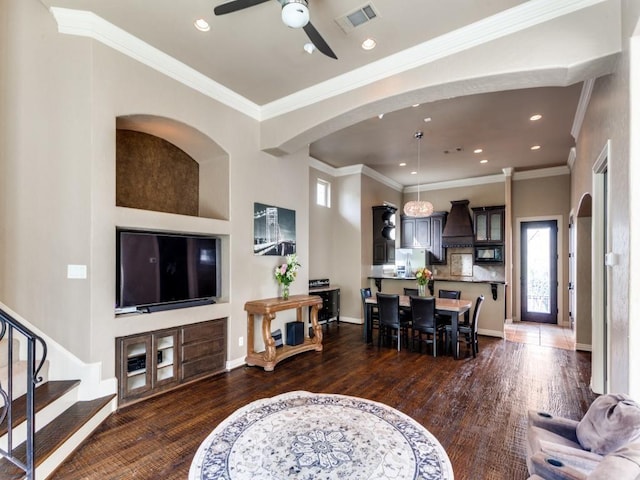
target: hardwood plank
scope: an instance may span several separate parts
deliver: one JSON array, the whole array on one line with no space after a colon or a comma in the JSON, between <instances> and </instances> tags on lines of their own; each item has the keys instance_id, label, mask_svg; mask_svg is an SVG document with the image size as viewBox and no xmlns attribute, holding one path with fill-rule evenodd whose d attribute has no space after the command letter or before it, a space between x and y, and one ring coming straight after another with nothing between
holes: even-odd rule
<instances>
[{"instance_id":1,"label":"hardwood plank","mask_svg":"<svg viewBox=\"0 0 640 480\"><path fill-rule=\"evenodd\" d=\"M216 425L237 409L254 400L296 390L354 395L385 403L409 415L424 425L438 438L452 461L456 480L502 480L527 478L525 458L526 413L529 408L543 409L568 418L579 419L596 396L589 389L591 357L588 353L511 342L496 338L480 337L480 353L475 360L461 348L461 359L387 348L363 344L361 326L333 323L324 327L323 352L310 351L280 362L272 373L256 367L244 367L196 382L162 395L122 408L108 418L78 450L50 477L56 479L186 479L194 452Z\"/></svg>"}]
</instances>

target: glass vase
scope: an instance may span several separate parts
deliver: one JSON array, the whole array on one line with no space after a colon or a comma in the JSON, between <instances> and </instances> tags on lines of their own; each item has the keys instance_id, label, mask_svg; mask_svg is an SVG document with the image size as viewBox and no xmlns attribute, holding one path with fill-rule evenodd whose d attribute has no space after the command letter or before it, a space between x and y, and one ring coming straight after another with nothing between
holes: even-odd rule
<instances>
[{"instance_id":1,"label":"glass vase","mask_svg":"<svg viewBox=\"0 0 640 480\"><path fill-rule=\"evenodd\" d=\"M421 297L425 297L426 295L426 284L418 284L418 295Z\"/></svg>"},{"instance_id":2,"label":"glass vase","mask_svg":"<svg viewBox=\"0 0 640 480\"><path fill-rule=\"evenodd\" d=\"M290 285L288 284L281 284L281 297L283 300L287 300L289 297L289 289Z\"/></svg>"}]
</instances>

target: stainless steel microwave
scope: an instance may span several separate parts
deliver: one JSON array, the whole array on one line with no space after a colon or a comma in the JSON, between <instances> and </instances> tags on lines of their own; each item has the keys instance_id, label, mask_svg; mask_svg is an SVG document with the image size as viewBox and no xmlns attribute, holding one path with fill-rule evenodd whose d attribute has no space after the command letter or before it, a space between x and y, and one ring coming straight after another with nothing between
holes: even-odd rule
<instances>
[{"instance_id":1,"label":"stainless steel microwave","mask_svg":"<svg viewBox=\"0 0 640 480\"><path fill-rule=\"evenodd\" d=\"M504 248L501 244L496 246L475 246L475 263L501 263L504 261L503 254L503 250Z\"/></svg>"}]
</instances>

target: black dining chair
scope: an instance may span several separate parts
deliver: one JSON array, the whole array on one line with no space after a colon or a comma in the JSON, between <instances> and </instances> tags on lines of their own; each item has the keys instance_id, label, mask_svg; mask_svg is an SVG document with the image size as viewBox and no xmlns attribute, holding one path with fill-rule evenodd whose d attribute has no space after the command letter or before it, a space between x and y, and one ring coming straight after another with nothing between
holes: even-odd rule
<instances>
[{"instance_id":1,"label":"black dining chair","mask_svg":"<svg viewBox=\"0 0 640 480\"><path fill-rule=\"evenodd\" d=\"M439 289L438 293L438 297L441 298L458 299L458 301L461 297L461 291L459 290L453 290Z\"/></svg>"},{"instance_id":2,"label":"black dining chair","mask_svg":"<svg viewBox=\"0 0 640 480\"><path fill-rule=\"evenodd\" d=\"M403 333L408 339L408 328L409 322L403 320L400 316L399 294L389 294L377 293L377 301L379 317L379 327L378 346L381 347L382 337L387 335L391 338L396 331L397 343L397 348L400 352L401 337Z\"/></svg>"},{"instance_id":3,"label":"black dining chair","mask_svg":"<svg viewBox=\"0 0 640 480\"><path fill-rule=\"evenodd\" d=\"M421 352L421 347L423 342L427 345L432 343L433 356L435 357L437 353L437 343L438 329L435 317L435 297L423 297L411 296L410 300L412 316L412 326L411 324L412 334L411 342L412 348L418 341L418 351ZM421 337L425 335L424 339Z\"/></svg>"},{"instance_id":4,"label":"black dining chair","mask_svg":"<svg viewBox=\"0 0 640 480\"><path fill-rule=\"evenodd\" d=\"M367 306L365 302L368 297L369 299L372 295L371 288L368 287L360 289L363 311L363 317L366 313ZM379 323L379 319L378 308L374 306L371 309L371 316L370 320L371 322L372 328L378 328Z\"/></svg>"},{"instance_id":5,"label":"black dining chair","mask_svg":"<svg viewBox=\"0 0 640 480\"><path fill-rule=\"evenodd\" d=\"M479 351L478 334L478 320L481 307L484 300L484 295L479 295L476 301L473 315L469 323L460 323L458 326L458 342L463 341L467 344L467 349L471 349L474 359ZM445 328L447 345L451 344L451 325L447 325Z\"/></svg>"},{"instance_id":6,"label":"black dining chair","mask_svg":"<svg viewBox=\"0 0 640 480\"><path fill-rule=\"evenodd\" d=\"M457 299L458 301L461 297L461 290L456 290L438 289L438 297L441 298ZM450 318L446 315L436 314L436 322L441 328L450 323Z\"/></svg>"},{"instance_id":7,"label":"black dining chair","mask_svg":"<svg viewBox=\"0 0 640 480\"><path fill-rule=\"evenodd\" d=\"M401 321L408 322L412 322L412 315L411 310L403 309L401 307L400 313ZM405 296L418 296L420 291L416 288L409 288L405 287L403 290Z\"/></svg>"}]
</instances>

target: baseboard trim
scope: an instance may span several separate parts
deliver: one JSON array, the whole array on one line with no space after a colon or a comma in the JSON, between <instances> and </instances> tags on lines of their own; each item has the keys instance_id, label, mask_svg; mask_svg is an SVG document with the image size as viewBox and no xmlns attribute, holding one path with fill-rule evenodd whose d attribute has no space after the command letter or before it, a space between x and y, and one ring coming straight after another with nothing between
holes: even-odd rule
<instances>
[{"instance_id":1,"label":"baseboard trim","mask_svg":"<svg viewBox=\"0 0 640 480\"><path fill-rule=\"evenodd\" d=\"M479 335L495 337L500 338L504 338L504 333L503 331L499 331L484 329L478 329L478 333Z\"/></svg>"},{"instance_id":2,"label":"baseboard trim","mask_svg":"<svg viewBox=\"0 0 640 480\"><path fill-rule=\"evenodd\" d=\"M586 344L576 343L575 349L578 351L583 351L592 352L592 345L590 344Z\"/></svg>"},{"instance_id":3,"label":"baseboard trim","mask_svg":"<svg viewBox=\"0 0 640 480\"><path fill-rule=\"evenodd\" d=\"M345 323L356 324L360 325L364 324L364 320L360 318L350 317L341 316L340 319L340 323Z\"/></svg>"}]
</instances>

